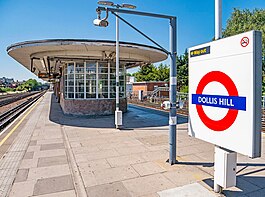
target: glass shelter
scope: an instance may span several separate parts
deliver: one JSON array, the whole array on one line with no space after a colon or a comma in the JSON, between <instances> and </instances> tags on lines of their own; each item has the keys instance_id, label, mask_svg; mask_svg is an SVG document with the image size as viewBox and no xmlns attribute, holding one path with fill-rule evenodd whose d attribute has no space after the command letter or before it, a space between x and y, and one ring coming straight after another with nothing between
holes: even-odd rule
<instances>
[{"instance_id":1,"label":"glass shelter","mask_svg":"<svg viewBox=\"0 0 265 197\"><path fill-rule=\"evenodd\" d=\"M114 99L116 94L116 71L115 62L105 61L84 61L82 62L71 62L67 63L65 67L63 72L64 88L64 98L67 99ZM119 72L120 80L120 98L125 98L126 80L125 82L126 69L123 63L122 65L121 63Z\"/></svg>"},{"instance_id":2,"label":"glass shelter","mask_svg":"<svg viewBox=\"0 0 265 197\"><path fill-rule=\"evenodd\" d=\"M64 114L85 115L106 115L114 113L116 106L116 68L115 64L116 54L116 42L107 40L70 39L50 39L46 40L39 40L16 43L7 48L7 53L31 72L42 79L54 84L54 96L60 104L62 110ZM126 69L143 65L162 61L167 58L167 54L161 49L151 46L141 44L126 42L119 42L119 52L120 66L119 70L120 82L120 88L119 92L120 100L119 104L122 111L126 112L127 108L126 89Z\"/></svg>"}]
</instances>

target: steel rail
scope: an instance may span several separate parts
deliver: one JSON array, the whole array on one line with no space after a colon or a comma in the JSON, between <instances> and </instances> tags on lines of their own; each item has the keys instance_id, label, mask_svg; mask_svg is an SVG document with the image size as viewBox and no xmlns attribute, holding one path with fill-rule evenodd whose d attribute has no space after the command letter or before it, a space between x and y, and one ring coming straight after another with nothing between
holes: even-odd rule
<instances>
[{"instance_id":1,"label":"steel rail","mask_svg":"<svg viewBox=\"0 0 265 197\"><path fill-rule=\"evenodd\" d=\"M42 96L44 95L46 91L42 91L44 92L41 92L37 95L33 97L30 98L24 102L17 106L7 111L0 115L0 132L16 118L29 107L34 103ZM31 96L33 96L32 94Z\"/></svg>"}]
</instances>

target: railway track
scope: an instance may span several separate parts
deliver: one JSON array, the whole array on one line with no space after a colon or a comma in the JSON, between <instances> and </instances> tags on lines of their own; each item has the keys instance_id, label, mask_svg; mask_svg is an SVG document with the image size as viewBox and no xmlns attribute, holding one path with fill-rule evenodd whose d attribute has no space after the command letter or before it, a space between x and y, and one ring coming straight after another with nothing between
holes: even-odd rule
<instances>
[{"instance_id":1,"label":"railway track","mask_svg":"<svg viewBox=\"0 0 265 197\"><path fill-rule=\"evenodd\" d=\"M40 92L38 91L39 92L34 92L26 93L16 94L4 95L0 97L0 107L10 104L19 100L23 99L27 97L29 97L35 94L37 94Z\"/></svg>"},{"instance_id":2,"label":"railway track","mask_svg":"<svg viewBox=\"0 0 265 197\"><path fill-rule=\"evenodd\" d=\"M128 103L133 104L140 105L152 108L161 110L169 112L167 111L169 110L165 110L161 109L160 105L158 104L146 102L140 102L128 100ZM177 109L177 114L185 116L188 116L189 114L187 105L185 108L181 109ZM262 117L261 121L262 125L262 132L265 132L265 109L262 109Z\"/></svg>"},{"instance_id":3,"label":"railway track","mask_svg":"<svg viewBox=\"0 0 265 197\"><path fill-rule=\"evenodd\" d=\"M0 115L0 132L9 124L23 112L34 103L42 96L44 95L46 91L42 91L44 92L40 92L31 94L31 98L28 94L26 97L30 97L25 101L17 106L1 114ZM23 98L25 98L24 96Z\"/></svg>"}]
</instances>

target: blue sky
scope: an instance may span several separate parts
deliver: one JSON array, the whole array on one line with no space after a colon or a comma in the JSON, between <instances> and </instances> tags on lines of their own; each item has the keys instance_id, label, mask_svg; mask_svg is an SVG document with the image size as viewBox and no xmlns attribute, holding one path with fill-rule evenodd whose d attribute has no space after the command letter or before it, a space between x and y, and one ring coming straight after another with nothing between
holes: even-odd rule
<instances>
[{"instance_id":1,"label":"blue sky","mask_svg":"<svg viewBox=\"0 0 265 197\"><path fill-rule=\"evenodd\" d=\"M14 78L17 80L32 78L37 78L21 65L6 54L6 47L14 43L29 40L56 38L106 39L115 40L115 20L114 16L110 16L110 25L106 28L95 27L92 22L96 17L97 0L0 0L0 69L1 67L0 77L4 76ZM187 1L181 0L125 0L127 1L116 0L115 3L130 3L137 6L137 10L178 16L178 45L177 43L178 54L182 54L186 48L206 42L210 41L214 36L214 0L200 0L202 1L192 0ZM168 21L163 19L158 19L136 16L123 15L123 17L129 21L148 35L153 39L166 48L169 48L169 28ZM265 8L265 0L223 0L223 29L234 8L246 9ZM127 26L121 23L120 37L122 41L129 41L153 45L149 41Z\"/></svg>"}]
</instances>

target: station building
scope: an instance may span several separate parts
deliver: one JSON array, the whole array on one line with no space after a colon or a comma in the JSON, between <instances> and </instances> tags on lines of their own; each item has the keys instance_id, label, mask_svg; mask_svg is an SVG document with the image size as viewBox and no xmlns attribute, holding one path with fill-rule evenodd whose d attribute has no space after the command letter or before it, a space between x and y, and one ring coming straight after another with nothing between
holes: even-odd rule
<instances>
[{"instance_id":1,"label":"station building","mask_svg":"<svg viewBox=\"0 0 265 197\"><path fill-rule=\"evenodd\" d=\"M116 80L115 81L116 66L115 41L98 40L64 39L51 39L49 40L44 40L30 41L13 44L7 48L7 53L17 61L40 78L54 83L54 92L58 101L62 109L65 114L84 115L104 115L113 114L115 110ZM167 58L167 54L159 48L140 44L124 42L120 42L120 66L119 70L120 82L120 108L124 113L127 109L126 88L126 69L151 63L162 61Z\"/></svg>"}]
</instances>

